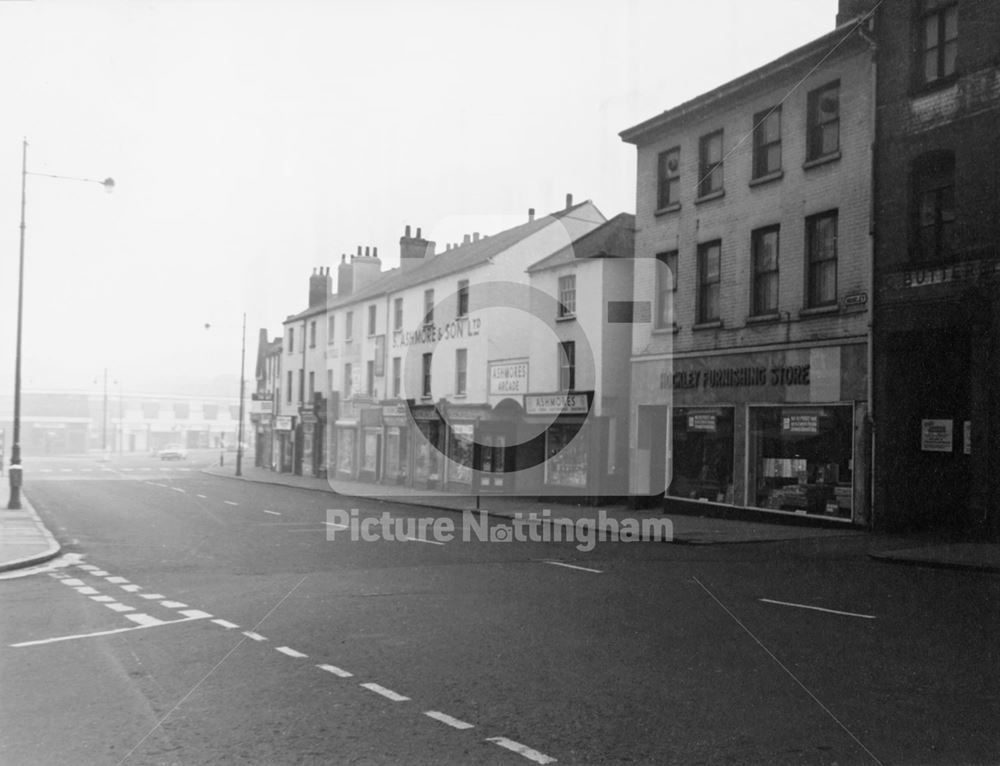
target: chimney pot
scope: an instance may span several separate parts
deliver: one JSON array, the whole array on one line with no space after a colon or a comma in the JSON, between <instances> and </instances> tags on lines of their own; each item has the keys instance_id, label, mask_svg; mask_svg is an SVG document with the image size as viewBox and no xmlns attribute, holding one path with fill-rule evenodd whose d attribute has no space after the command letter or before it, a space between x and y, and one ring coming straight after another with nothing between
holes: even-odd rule
<instances>
[{"instance_id":1,"label":"chimney pot","mask_svg":"<svg viewBox=\"0 0 1000 766\"><path fill-rule=\"evenodd\" d=\"M342 258L341 263L346 263L346 254L342 254Z\"/></svg>"},{"instance_id":2,"label":"chimney pot","mask_svg":"<svg viewBox=\"0 0 1000 766\"><path fill-rule=\"evenodd\" d=\"M410 239L411 233L411 228L409 224L408 223L405 227L405 236Z\"/></svg>"},{"instance_id":3,"label":"chimney pot","mask_svg":"<svg viewBox=\"0 0 1000 766\"><path fill-rule=\"evenodd\" d=\"M528 211L528 221L531 222L534 220L535 216L535 209L533 208L529 208Z\"/></svg>"},{"instance_id":4,"label":"chimney pot","mask_svg":"<svg viewBox=\"0 0 1000 766\"><path fill-rule=\"evenodd\" d=\"M478 242L480 238L480 233L478 232L473 232L473 242Z\"/></svg>"},{"instance_id":5,"label":"chimney pot","mask_svg":"<svg viewBox=\"0 0 1000 766\"><path fill-rule=\"evenodd\" d=\"M363 246L359 245L357 247L357 257L361 257L362 255L362 247Z\"/></svg>"},{"instance_id":6,"label":"chimney pot","mask_svg":"<svg viewBox=\"0 0 1000 766\"><path fill-rule=\"evenodd\" d=\"M416 232L416 236L417 240L422 238L421 232L421 228L417 226Z\"/></svg>"},{"instance_id":7,"label":"chimney pot","mask_svg":"<svg viewBox=\"0 0 1000 766\"><path fill-rule=\"evenodd\" d=\"M567 193L566 196L566 208L568 209L572 207L573 205L573 196L571 193Z\"/></svg>"},{"instance_id":8,"label":"chimney pot","mask_svg":"<svg viewBox=\"0 0 1000 766\"><path fill-rule=\"evenodd\" d=\"M377 259L378 255L377 246L374 246L372 250L372 257Z\"/></svg>"},{"instance_id":9,"label":"chimney pot","mask_svg":"<svg viewBox=\"0 0 1000 766\"><path fill-rule=\"evenodd\" d=\"M463 237L463 245L467 245L471 242L471 238L469 234L465 233Z\"/></svg>"}]
</instances>

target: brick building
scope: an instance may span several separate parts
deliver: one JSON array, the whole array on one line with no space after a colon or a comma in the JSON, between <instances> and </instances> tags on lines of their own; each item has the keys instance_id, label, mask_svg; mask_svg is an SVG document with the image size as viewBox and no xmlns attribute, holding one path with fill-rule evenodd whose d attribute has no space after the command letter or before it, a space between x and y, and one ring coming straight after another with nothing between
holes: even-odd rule
<instances>
[{"instance_id":1,"label":"brick building","mask_svg":"<svg viewBox=\"0 0 1000 766\"><path fill-rule=\"evenodd\" d=\"M875 525L886 529L945 525L959 531L1000 533L1000 346L1000 252L1000 65L1000 5L989 0L883 0L877 10L877 127L875 181L875 262L877 285L874 340Z\"/></svg>"},{"instance_id":2,"label":"brick building","mask_svg":"<svg viewBox=\"0 0 1000 766\"><path fill-rule=\"evenodd\" d=\"M634 287L637 310L632 341L630 492L637 496L665 496L673 508L692 502L781 513L798 513L858 523L867 521L869 296L871 252L870 219L874 62L866 27L844 2L834 31L760 68L624 131L622 139L637 146L636 258ZM643 304L650 306L648 321L640 321Z\"/></svg>"}]
</instances>

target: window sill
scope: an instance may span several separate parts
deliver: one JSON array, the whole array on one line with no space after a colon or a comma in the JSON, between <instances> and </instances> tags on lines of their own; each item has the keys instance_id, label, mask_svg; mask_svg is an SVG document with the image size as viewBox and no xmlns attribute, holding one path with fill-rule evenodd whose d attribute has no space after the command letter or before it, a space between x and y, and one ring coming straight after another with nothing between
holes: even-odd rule
<instances>
[{"instance_id":1,"label":"window sill","mask_svg":"<svg viewBox=\"0 0 1000 766\"><path fill-rule=\"evenodd\" d=\"M467 398L467 394L465 393L457 393L452 395L452 399L463 400Z\"/></svg>"},{"instance_id":2,"label":"window sill","mask_svg":"<svg viewBox=\"0 0 1000 766\"><path fill-rule=\"evenodd\" d=\"M800 318L807 318L815 316L823 316L838 313L840 309L838 304L832 304L830 305L799 309L798 314Z\"/></svg>"},{"instance_id":3,"label":"window sill","mask_svg":"<svg viewBox=\"0 0 1000 766\"><path fill-rule=\"evenodd\" d=\"M670 325L659 327L655 327L651 330L654 335L678 334L680 327L675 322Z\"/></svg>"},{"instance_id":4,"label":"window sill","mask_svg":"<svg viewBox=\"0 0 1000 766\"><path fill-rule=\"evenodd\" d=\"M723 324L721 320L714 320L705 322L697 323L692 326L692 330L696 331L703 330L719 329L723 327Z\"/></svg>"},{"instance_id":5,"label":"window sill","mask_svg":"<svg viewBox=\"0 0 1000 766\"><path fill-rule=\"evenodd\" d=\"M428 402L428 401L432 401L432 396L428 394L425 394L421 396L421 401Z\"/></svg>"},{"instance_id":6,"label":"window sill","mask_svg":"<svg viewBox=\"0 0 1000 766\"><path fill-rule=\"evenodd\" d=\"M803 169L807 170L833 162L841 159L841 153L838 148L837 151L818 157L808 160L802 164Z\"/></svg>"},{"instance_id":7,"label":"window sill","mask_svg":"<svg viewBox=\"0 0 1000 766\"><path fill-rule=\"evenodd\" d=\"M698 205L724 197L725 193L725 189L721 189L696 198L695 205Z\"/></svg>"},{"instance_id":8,"label":"window sill","mask_svg":"<svg viewBox=\"0 0 1000 766\"><path fill-rule=\"evenodd\" d=\"M674 212L681 210L681 204L677 202L658 209L654 211L654 216L658 217Z\"/></svg>"},{"instance_id":9,"label":"window sill","mask_svg":"<svg viewBox=\"0 0 1000 766\"><path fill-rule=\"evenodd\" d=\"M746 322L747 325L777 322L781 320L781 314L777 312L757 315L747 317Z\"/></svg>"},{"instance_id":10,"label":"window sill","mask_svg":"<svg viewBox=\"0 0 1000 766\"><path fill-rule=\"evenodd\" d=\"M763 185L783 179L783 170L778 170L752 179L748 182L750 187L754 187Z\"/></svg>"},{"instance_id":11,"label":"window sill","mask_svg":"<svg viewBox=\"0 0 1000 766\"><path fill-rule=\"evenodd\" d=\"M918 98L938 91L943 90L955 85L960 76L957 71L951 74L928 82L917 82L910 88L909 95L912 98Z\"/></svg>"},{"instance_id":12,"label":"window sill","mask_svg":"<svg viewBox=\"0 0 1000 766\"><path fill-rule=\"evenodd\" d=\"M568 322L576 320L576 314L568 314L561 316L557 316L555 322Z\"/></svg>"}]
</instances>

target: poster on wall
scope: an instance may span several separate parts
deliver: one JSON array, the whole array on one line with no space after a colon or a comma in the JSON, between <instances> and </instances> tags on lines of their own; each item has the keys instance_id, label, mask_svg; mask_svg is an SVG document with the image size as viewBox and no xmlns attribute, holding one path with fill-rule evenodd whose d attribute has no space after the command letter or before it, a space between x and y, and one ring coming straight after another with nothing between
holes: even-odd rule
<instances>
[{"instance_id":1,"label":"poster on wall","mask_svg":"<svg viewBox=\"0 0 1000 766\"><path fill-rule=\"evenodd\" d=\"M949 419L922 419L921 424L921 450L935 452L953 452L953 421Z\"/></svg>"}]
</instances>

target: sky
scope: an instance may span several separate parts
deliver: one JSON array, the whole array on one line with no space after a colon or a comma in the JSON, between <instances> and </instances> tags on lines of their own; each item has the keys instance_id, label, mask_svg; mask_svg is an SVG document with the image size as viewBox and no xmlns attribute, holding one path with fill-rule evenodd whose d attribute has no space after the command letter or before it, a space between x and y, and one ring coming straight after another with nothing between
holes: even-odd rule
<instances>
[{"instance_id":1,"label":"sky","mask_svg":"<svg viewBox=\"0 0 1000 766\"><path fill-rule=\"evenodd\" d=\"M439 243L460 241L465 232L494 233L499 221L522 222L532 207L541 215L564 207L566 193L593 201L607 217L635 210L635 151L617 133L833 30L837 0L548 0L312 1L303 0L60 2L0 1L0 390L13 389L23 140L28 139L27 171L116 182L110 195L97 183L27 176L24 280L23 387L87 390L101 385L104 371L127 392L177 392L192 385L239 379L242 315L247 314L247 374L252 377L259 329L279 335L283 318L306 308L311 269L336 264L359 246L377 246L385 268L398 264L398 240L408 223Z\"/></svg>"}]
</instances>

